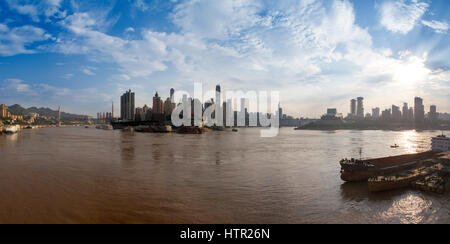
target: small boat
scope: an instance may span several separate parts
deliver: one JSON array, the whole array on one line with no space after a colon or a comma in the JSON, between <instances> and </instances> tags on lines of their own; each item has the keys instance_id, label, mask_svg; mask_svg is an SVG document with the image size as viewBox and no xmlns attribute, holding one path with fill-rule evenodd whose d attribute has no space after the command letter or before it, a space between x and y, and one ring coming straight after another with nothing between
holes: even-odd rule
<instances>
[{"instance_id":1,"label":"small boat","mask_svg":"<svg viewBox=\"0 0 450 244\"><path fill-rule=\"evenodd\" d=\"M4 129L4 133L9 134L13 134L17 133L20 129L20 126L18 125L11 125L13 126L8 126Z\"/></svg>"},{"instance_id":2,"label":"small boat","mask_svg":"<svg viewBox=\"0 0 450 244\"><path fill-rule=\"evenodd\" d=\"M238 129L237 128L233 128L232 131L233 132L238 132Z\"/></svg>"},{"instance_id":3,"label":"small boat","mask_svg":"<svg viewBox=\"0 0 450 244\"><path fill-rule=\"evenodd\" d=\"M399 148L399 145L397 144L395 144L390 147L392 148Z\"/></svg>"}]
</instances>

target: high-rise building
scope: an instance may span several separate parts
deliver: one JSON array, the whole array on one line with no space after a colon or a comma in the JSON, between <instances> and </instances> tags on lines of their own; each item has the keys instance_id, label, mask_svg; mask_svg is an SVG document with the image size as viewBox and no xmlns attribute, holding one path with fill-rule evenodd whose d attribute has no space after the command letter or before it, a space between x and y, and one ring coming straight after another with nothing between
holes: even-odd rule
<instances>
[{"instance_id":1,"label":"high-rise building","mask_svg":"<svg viewBox=\"0 0 450 244\"><path fill-rule=\"evenodd\" d=\"M408 120L408 116L409 110L408 103L404 103L402 109L402 119L403 121L407 121Z\"/></svg>"},{"instance_id":2,"label":"high-rise building","mask_svg":"<svg viewBox=\"0 0 450 244\"><path fill-rule=\"evenodd\" d=\"M163 103L161 99L161 96L160 98L157 91L155 95L153 98L153 114L163 114Z\"/></svg>"},{"instance_id":3,"label":"high-rise building","mask_svg":"<svg viewBox=\"0 0 450 244\"><path fill-rule=\"evenodd\" d=\"M327 111L327 115L330 116L336 116L337 114L337 109L335 108L328 108Z\"/></svg>"},{"instance_id":4,"label":"high-rise building","mask_svg":"<svg viewBox=\"0 0 450 244\"><path fill-rule=\"evenodd\" d=\"M5 104L1 104L0 107L0 117L3 118L7 118L9 117L8 114L7 106Z\"/></svg>"},{"instance_id":5,"label":"high-rise building","mask_svg":"<svg viewBox=\"0 0 450 244\"><path fill-rule=\"evenodd\" d=\"M372 118L374 119L378 119L380 116L380 108L376 107L377 108L373 108L372 111Z\"/></svg>"},{"instance_id":6,"label":"high-rise building","mask_svg":"<svg viewBox=\"0 0 450 244\"><path fill-rule=\"evenodd\" d=\"M167 98L165 102L164 103L164 112L165 116L171 116L172 113L175 108L174 103L173 104L170 98Z\"/></svg>"},{"instance_id":7,"label":"high-rise building","mask_svg":"<svg viewBox=\"0 0 450 244\"><path fill-rule=\"evenodd\" d=\"M217 85L216 88L216 94L215 103L220 106L221 104L221 89L220 85Z\"/></svg>"},{"instance_id":8,"label":"high-rise building","mask_svg":"<svg viewBox=\"0 0 450 244\"><path fill-rule=\"evenodd\" d=\"M423 99L419 97L415 97L414 110L414 118L416 123L422 123L424 120L425 114L424 110Z\"/></svg>"},{"instance_id":9,"label":"high-rise building","mask_svg":"<svg viewBox=\"0 0 450 244\"><path fill-rule=\"evenodd\" d=\"M362 97L358 97L357 100L357 111L356 116L360 118L364 118L364 109L363 102L364 98Z\"/></svg>"},{"instance_id":10,"label":"high-rise building","mask_svg":"<svg viewBox=\"0 0 450 244\"><path fill-rule=\"evenodd\" d=\"M124 120L130 120L130 121L135 119L135 93L130 90L129 90L121 96L121 119Z\"/></svg>"},{"instance_id":11,"label":"high-rise building","mask_svg":"<svg viewBox=\"0 0 450 244\"><path fill-rule=\"evenodd\" d=\"M437 107L435 105L431 105L430 107L429 118L430 120L434 121L438 119Z\"/></svg>"},{"instance_id":12,"label":"high-rise building","mask_svg":"<svg viewBox=\"0 0 450 244\"><path fill-rule=\"evenodd\" d=\"M398 121L402 120L402 114L400 110L400 107L396 106L397 105L392 105L392 119Z\"/></svg>"},{"instance_id":13,"label":"high-rise building","mask_svg":"<svg viewBox=\"0 0 450 244\"><path fill-rule=\"evenodd\" d=\"M174 97L175 91L172 87L170 90L170 101L171 103L175 103L175 98Z\"/></svg>"},{"instance_id":14,"label":"high-rise building","mask_svg":"<svg viewBox=\"0 0 450 244\"><path fill-rule=\"evenodd\" d=\"M351 109L350 115L353 117L357 116L356 115L356 106L357 108L356 103L357 101L354 99L352 99L351 102L350 111Z\"/></svg>"}]
</instances>

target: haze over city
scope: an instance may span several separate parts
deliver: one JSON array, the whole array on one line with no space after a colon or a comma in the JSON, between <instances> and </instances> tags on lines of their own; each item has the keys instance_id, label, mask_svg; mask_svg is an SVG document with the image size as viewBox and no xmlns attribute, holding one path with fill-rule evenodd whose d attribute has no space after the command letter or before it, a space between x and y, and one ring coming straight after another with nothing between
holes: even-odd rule
<instances>
[{"instance_id":1,"label":"haze over city","mask_svg":"<svg viewBox=\"0 0 450 244\"><path fill-rule=\"evenodd\" d=\"M375 107L388 108L395 104L400 107L404 102L412 103L415 96L423 97L427 108L432 104L437 105L439 112L450 112L450 62L448 58L450 53L448 29L450 5L447 1L423 1L417 0L387 1L155 1L134 0L124 1L24 1L0 0L0 96L6 105L44 106L56 109L61 105L64 111L95 116L97 111L108 111L113 100L117 104L122 93L129 89L136 91L136 106L151 105L153 96L157 90L162 96L167 97L170 89L192 91L194 82L202 82L206 89L214 89L215 85L221 84L224 90L279 90L283 111L294 116L319 117L330 106L345 114L349 112L349 99L363 96L367 111Z\"/></svg>"}]
</instances>

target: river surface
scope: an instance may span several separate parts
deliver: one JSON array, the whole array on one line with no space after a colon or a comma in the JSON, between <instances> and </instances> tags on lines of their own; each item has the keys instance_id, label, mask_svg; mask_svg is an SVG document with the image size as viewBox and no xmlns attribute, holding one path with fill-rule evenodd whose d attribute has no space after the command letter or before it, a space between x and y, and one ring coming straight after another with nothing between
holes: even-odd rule
<instances>
[{"instance_id":1,"label":"river surface","mask_svg":"<svg viewBox=\"0 0 450 244\"><path fill-rule=\"evenodd\" d=\"M295 131L290 128L283 128L277 138L261 138L259 128L241 129L237 132L212 132L201 135L149 134L101 130L75 127L70 128L47 128L22 131L17 135L0 136L0 223L450 223L450 193L440 195L405 189L386 193L370 194L367 190L367 183L343 183L339 176L340 168L338 162L343 157L359 157L360 149L363 157L377 157L429 150L431 137L442 132L390 131ZM400 149L390 149L392 144L400 144Z\"/></svg>"}]
</instances>

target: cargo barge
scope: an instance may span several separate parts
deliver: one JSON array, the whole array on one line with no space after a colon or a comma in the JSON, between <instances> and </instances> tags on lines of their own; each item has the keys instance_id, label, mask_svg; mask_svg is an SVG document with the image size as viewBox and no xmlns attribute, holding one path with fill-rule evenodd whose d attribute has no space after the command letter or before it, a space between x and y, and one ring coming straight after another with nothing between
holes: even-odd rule
<instances>
[{"instance_id":1,"label":"cargo barge","mask_svg":"<svg viewBox=\"0 0 450 244\"><path fill-rule=\"evenodd\" d=\"M403 171L415 169L422 167L431 166L429 159L434 159L440 156L438 154L444 151L449 151L450 147L450 138L443 135L432 138L432 150L419 153L401 155L388 157L357 160L359 159L343 159L340 161L341 169L341 179L348 182L361 181L366 181L370 178L380 176L384 176L394 174Z\"/></svg>"}]
</instances>

